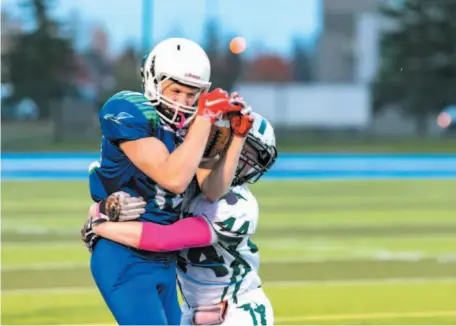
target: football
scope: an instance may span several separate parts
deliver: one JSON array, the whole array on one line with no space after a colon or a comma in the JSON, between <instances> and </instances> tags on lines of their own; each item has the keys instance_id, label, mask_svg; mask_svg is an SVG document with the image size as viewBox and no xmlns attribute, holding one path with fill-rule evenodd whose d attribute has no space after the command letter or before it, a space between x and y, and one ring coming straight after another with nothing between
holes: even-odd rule
<instances>
[{"instance_id":1,"label":"football","mask_svg":"<svg viewBox=\"0 0 456 326\"><path fill-rule=\"evenodd\" d=\"M226 114L222 119L217 120L211 129L208 140L203 157L204 160L207 161L215 158L218 156L222 156L229 146L232 138L232 131L229 118Z\"/></svg>"}]
</instances>

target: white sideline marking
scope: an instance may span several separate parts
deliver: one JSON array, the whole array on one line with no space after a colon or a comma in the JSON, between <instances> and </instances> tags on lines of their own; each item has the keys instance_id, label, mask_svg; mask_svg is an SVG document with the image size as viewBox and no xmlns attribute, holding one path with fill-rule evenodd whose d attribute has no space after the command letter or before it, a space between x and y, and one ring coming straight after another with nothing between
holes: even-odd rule
<instances>
[{"instance_id":1,"label":"white sideline marking","mask_svg":"<svg viewBox=\"0 0 456 326\"><path fill-rule=\"evenodd\" d=\"M275 318L275 322L288 322L310 320L335 320L364 319L368 319L401 318L430 317L449 316L456 316L456 310L451 311L438 311L416 312L405 312L401 313L397 312L380 312L376 313L354 314L323 315L305 316L301 316L279 317Z\"/></svg>"},{"instance_id":2,"label":"white sideline marking","mask_svg":"<svg viewBox=\"0 0 456 326\"><path fill-rule=\"evenodd\" d=\"M389 278L385 279L372 279L350 280L340 280L318 281L272 281L262 283L266 287L295 287L299 286L304 287L317 285L328 286L378 285L391 284L418 284L430 282L435 283L456 283L456 278ZM95 286L91 287L71 287L31 289L11 289L1 291L5 294L18 295L22 295L63 294L93 293L98 292Z\"/></svg>"}]
</instances>

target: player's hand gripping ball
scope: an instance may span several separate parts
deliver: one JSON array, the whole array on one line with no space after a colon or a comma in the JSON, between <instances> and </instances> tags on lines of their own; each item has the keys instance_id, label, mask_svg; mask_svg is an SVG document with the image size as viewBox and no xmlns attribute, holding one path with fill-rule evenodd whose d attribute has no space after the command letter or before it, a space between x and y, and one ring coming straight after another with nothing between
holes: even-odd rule
<instances>
[{"instance_id":1,"label":"player's hand gripping ball","mask_svg":"<svg viewBox=\"0 0 456 326\"><path fill-rule=\"evenodd\" d=\"M254 119L253 119L251 106L247 104L245 100L237 93L233 92L230 97L231 99L231 103L235 105L240 106L242 109L239 114L238 112L229 113L229 118L231 126L232 132L237 136L245 138L253 126Z\"/></svg>"},{"instance_id":2,"label":"player's hand gripping ball","mask_svg":"<svg viewBox=\"0 0 456 326\"><path fill-rule=\"evenodd\" d=\"M225 153L231 142L233 133L230 120L233 115L240 115L243 107L237 103L229 96L227 92L219 88L217 88L210 92L202 94L199 100L198 106L199 114L200 115L210 118L212 126L203 156L203 161L208 161L220 157Z\"/></svg>"},{"instance_id":3,"label":"player's hand gripping ball","mask_svg":"<svg viewBox=\"0 0 456 326\"><path fill-rule=\"evenodd\" d=\"M233 135L234 134L241 137L246 137L253 125L253 118L251 115L252 109L238 93L234 92L229 96L230 104L241 108L240 110L228 112L223 115L221 119L217 119L211 130L203 157L203 161L211 160L224 154L230 145Z\"/></svg>"},{"instance_id":4,"label":"player's hand gripping ball","mask_svg":"<svg viewBox=\"0 0 456 326\"><path fill-rule=\"evenodd\" d=\"M215 158L220 157L225 153L231 142L232 138L232 131L230 121L226 113L221 119L216 120L212 127L209 135L207 144L203 155L203 159L207 161Z\"/></svg>"}]
</instances>

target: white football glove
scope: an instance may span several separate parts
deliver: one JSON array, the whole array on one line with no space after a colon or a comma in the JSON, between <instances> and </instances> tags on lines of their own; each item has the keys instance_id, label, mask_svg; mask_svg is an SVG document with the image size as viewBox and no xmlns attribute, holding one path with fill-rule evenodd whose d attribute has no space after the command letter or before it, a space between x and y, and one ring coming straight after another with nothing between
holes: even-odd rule
<instances>
[{"instance_id":1,"label":"white football glove","mask_svg":"<svg viewBox=\"0 0 456 326\"><path fill-rule=\"evenodd\" d=\"M99 213L98 209L98 205L99 204L95 203L90 206L89 210L88 217L82 228L80 232L82 242L83 241L90 253L92 253L96 244L100 238L95 232L93 228L96 225L109 221L109 218L105 215Z\"/></svg>"},{"instance_id":2,"label":"white football glove","mask_svg":"<svg viewBox=\"0 0 456 326\"><path fill-rule=\"evenodd\" d=\"M242 96L241 96L236 92L232 92L230 96L231 101L229 102L234 105L238 105L242 107L242 109L240 112L241 114L246 115L247 115L253 112L253 111L250 105L244 100Z\"/></svg>"},{"instance_id":3,"label":"white football glove","mask_svg":"<svg viewBox=\"0 0 456 326\"><path fill-rule=\"evenodd\" d=\"M96 244L100 238L93 229L94 226L108 221L121 222L135 220L139 218L141 214L145 213L145 209L146 203L142 197L131 197L131 195L123 191L119 191L110 195L106 200L103 200L99 203L95 203L90 206L88 217L81 230L81 239L88 249L90 253L92 253Z\"/></svg>"},{"instance_id":4,"label":"white football glove","mask_svg":"<svg viewBox=\"0 0 456 326\"><path fill-rule=\"evenodd\" d=\"M135 220L139 218L141 214L145 213L145 207L147 204L142 197L133 197L129 194L123 191L119 191L112 194L105 200L101 201L99 207L100 213L108 216L110 221L119 222Z\"/></svg>"}]
</instances>

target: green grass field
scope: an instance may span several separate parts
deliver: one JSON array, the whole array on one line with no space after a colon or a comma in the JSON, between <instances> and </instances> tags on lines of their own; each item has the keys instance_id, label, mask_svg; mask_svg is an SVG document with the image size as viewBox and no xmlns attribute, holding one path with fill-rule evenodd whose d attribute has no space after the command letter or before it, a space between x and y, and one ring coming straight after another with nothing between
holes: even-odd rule
<instances>
[{"instance_id":1,"label":"green grass field","mask_svg":"<svg viewBox=\"0 0 456 326\"><path fill-rule=\"evenodd\" d=\"M260 274L275 310L276 324L456 324L456 180L424 181L398 180L394 181L264 181L252 187L259 200L261 211L259 229L253 240L259 246L262 262ZM96 289L88 267L89 255L79 238L79 230L84 220L89 203L88 186L83 182L3 182L2 190L2 324L108 324L114 321Z\"/></svg>"}]
</instances>

